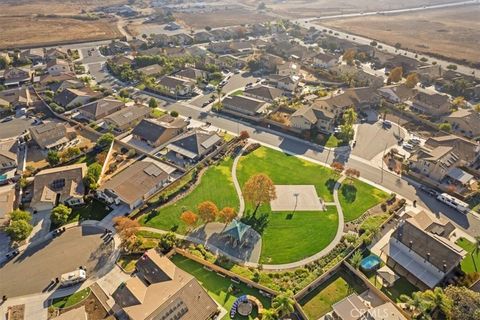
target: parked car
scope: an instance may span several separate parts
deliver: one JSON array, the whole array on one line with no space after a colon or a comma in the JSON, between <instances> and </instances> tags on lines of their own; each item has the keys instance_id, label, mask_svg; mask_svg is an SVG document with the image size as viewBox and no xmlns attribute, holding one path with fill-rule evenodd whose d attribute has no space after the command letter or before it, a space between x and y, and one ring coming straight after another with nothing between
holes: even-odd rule
<instances>
[{"instance_id":1,"label":"parked car","mask_svg":"<svg viewBox=\"0 0 480 320\"><path fill-rule=\"evenodd\" d=\"M414 146L408 143L404 143L403 146L404 149L407 150L413 150L414 148Z\"/></svg>"},{"instance_id":2,"label":"parked car","mask_svg":"<svg viewBox=\"0 0 480 320\"><path fill-rule=\"evenodd\" d=\"M11 116L7 116L9 117L3 118L0 122L3 123L8 122L13 120L13 117Z\"/></svg>"},{"instance_id":3,"label":"parked car","mask_svg":"<svg viewBox=\"0 0 480 320\"><path fill-rule=\"evenodd\" d=\"M385 128L390 128L392 127L392 123L388 120L384 120L382 123L382 126Z\"/></svg>"}]
</instances>

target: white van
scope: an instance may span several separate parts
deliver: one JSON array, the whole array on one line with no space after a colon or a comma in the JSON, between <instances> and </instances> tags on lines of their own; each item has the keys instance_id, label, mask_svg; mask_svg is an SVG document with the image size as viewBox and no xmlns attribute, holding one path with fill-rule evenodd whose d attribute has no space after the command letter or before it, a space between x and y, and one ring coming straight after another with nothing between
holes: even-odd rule
<instances>
[{"instance_id":1,"label":"white van","mask_svg":"<svg viewBox=\"0 0 480 320\"><path fill-rule=\"evenodd\" d=\"M68 273L62 274L60 278L60 285L63 286L68 286L76 284L85 281L87 277L86 276L86 271L81 269L79 269Z\"/></svg>"},{"instance_id":2,"label":"white van","mask_svg":"<svg viewBox=\"0 0 480 320\"><path fill-rule=\"evenodd\" d=\"M466 214L470 212L469 205L466 203L446 193L443 193L437 196L437 200L438 200L446 204L451 207L456 209L460 212Z\"/></svg>"}]
</instances>

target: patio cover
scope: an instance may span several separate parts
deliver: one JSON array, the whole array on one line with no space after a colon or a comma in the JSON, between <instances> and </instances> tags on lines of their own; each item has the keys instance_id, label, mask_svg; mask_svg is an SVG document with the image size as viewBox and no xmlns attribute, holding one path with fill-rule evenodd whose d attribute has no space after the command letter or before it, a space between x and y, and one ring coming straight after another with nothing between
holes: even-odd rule
<instances>
[{"instance_id":1,"label":"patio cover","mask_svg":"<svg viewBox=\"0 0 480 320\"><path fill-rule=\"evenodd\" d=\"M454 167L449 171L447 175L453 179L461 183L463 184L461 185L466 185L472 178L473 180L473 175L470 174L458 168Z\"/></svg>"},{"instance_id":2,"label":"patio cover","mask_svg":"<svg viewBox=\"0 0 480 320\"><path fill-rule=\"evenodd\" d=\"M387 266L386 265L377 270L378 277L379 276L380 276L384 282L388 283L389 286L393 285L395 281L399 279L400 277L392 270Z\"/></svg>"}]
</instances>

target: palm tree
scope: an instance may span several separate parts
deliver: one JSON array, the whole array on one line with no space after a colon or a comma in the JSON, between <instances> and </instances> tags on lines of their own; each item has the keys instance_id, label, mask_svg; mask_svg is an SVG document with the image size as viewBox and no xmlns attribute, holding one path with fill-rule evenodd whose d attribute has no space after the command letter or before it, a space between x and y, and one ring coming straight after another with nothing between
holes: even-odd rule
<instances>
[{"instance_id":1,"label":"palm tree","mask_svg":"<svg viewBox=\"0 0 480 320\"><path fill-rule=\"evenodd\" d=\"M357 250L352 256L350 260L350 264L355 268L357 269L361 266L360 265L362 258L362 252L361 254L360 250Z\"/></svg>"},{"instance_id":2,"label":"palm tree","mask_svg":"<svg viewBox=\"0 0 480 320\"><path fill-rule=\"evenodd\" d=\"M414 292L411 297L407 295L403 294L400 296L400 300L406 304L413 312L413 318L418 319L426 319L430 318L430 317L427 311L431 308L430 302L423 296L422 292Z\"/></svg>"},{"instance_id":3,"label":"palm tree","mask_svg":"<svg viewBox=\"0 0 480 320\"><path fill-rule=\"evenodd\" d=\"M277 312L273 309L264 309L261 314L261 319L264 320L274 320L278 319Z\"/></svg>"},{"instance_id":4,"label":"palm tree","mask_svg":"<svg viewBox=\"0 0 480 320\"><path fill-rule=\"evenodd\" d=\"M295 300L292 298L293 294L291 291L287 291L284 293L282 293L275 297L273 300L272 306L276 311L280 317L288 315L294 311Z\"/></svg>"},{"instance_id":5,"label":"palm tree","mask_svg":"<svg viewBox=\"0 0 480 320\"><path fill-rule=\"evenodd\" d=\"M475 236L475 242L476 240L475 246L472 251L471 254L472 259L474 264L475 270L477 273L478 271L478 266L476 265L476 261L474 257L474 256L478 256L480 253L480 236Z\"/></svg>"},{"instance_id":6,"label":"palm tree","mask_svg":"<svg viewBox=\"0 0 480 320\"><path fill-rule=\"evenodd\" d=\"M218 107L222 106L221 105L221 99L224 94L222 90L222 87L218 86L217 87L216 89L218 101Z\"/></svg>"},{"instance_id":7,"label":"palm tree","mask_svg":"<svg viewBox=\"0 0 480 320\"><path fill-rule=\"evenodd\" d=\"M445 319L450 319L452 308L452 300L446 296L442 288L438 287L433 290L428 290L423 293L423 297L429 302L430 306L430 312L434 319L440 318L439 315L440 311L447 318Z\"/></svg>"}]
</instances>

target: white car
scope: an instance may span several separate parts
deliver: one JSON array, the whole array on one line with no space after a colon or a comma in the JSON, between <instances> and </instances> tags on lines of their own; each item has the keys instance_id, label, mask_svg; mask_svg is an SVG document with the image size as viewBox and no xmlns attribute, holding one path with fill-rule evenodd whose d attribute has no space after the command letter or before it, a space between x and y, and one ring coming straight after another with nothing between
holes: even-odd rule
<instances>
[{"instance_id":1,"label":"white car","mask_svg":"<svg viewBox=\"0 0 480 320\"><path fill-rule=\"evenodd\" d=\"M407 150L413 150L414 148L414 146L408 143L404 143L403 146L404 149Z\"/></svg>"}]
</instances>

